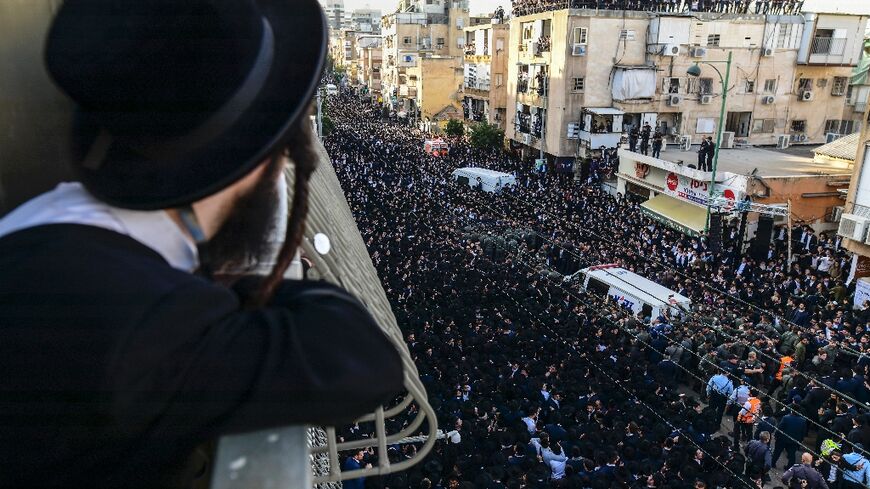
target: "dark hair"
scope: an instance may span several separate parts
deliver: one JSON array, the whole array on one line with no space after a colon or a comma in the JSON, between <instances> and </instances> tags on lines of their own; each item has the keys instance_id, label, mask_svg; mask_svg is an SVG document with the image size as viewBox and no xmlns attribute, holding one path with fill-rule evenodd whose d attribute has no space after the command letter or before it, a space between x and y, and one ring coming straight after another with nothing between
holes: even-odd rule
<instances>
[{"instance_id":1,"label":"dark hair","mask_svg":"<svg viewBox=\"0 0 870 489\"><path fill-rule=\"evenodd\" d=\"M292 261L301 242L305 229L305 223L308 212L309 180L317 165L318 158L313 146L311 129L307 118L302 118L296 128L289 131L284 144L277 149L272 156L273 160L289 156L293 163L294 174L293 197L283 244L276 258L276 262L270 274L263 280L257 294L253 295L251 307L259 307L265 305L271 298L284 276Z\"/></svg>"}]
</instances>

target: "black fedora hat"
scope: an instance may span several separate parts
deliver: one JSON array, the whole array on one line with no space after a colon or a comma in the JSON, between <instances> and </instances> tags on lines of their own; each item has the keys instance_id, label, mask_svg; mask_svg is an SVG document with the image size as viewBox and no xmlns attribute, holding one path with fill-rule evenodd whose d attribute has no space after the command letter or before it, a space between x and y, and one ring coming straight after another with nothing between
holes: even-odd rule
<instances>
[{"instance_id":1,"label":"black fedora hat","mask_svg":"<svg viewBox=\"0 0 870 489\"><path fill-rule=\"evenodd\" d=\"M66 0L55 18L46 42L45 61L52 78L77 104L73 133L75 167L82 182L96 197L119 207L148 210L183 206L217 192L246 175L275 149L288 129L305 117L322 71L327 49L327 26L321 9L316 0Z\"/></svg>"}]
</instances>

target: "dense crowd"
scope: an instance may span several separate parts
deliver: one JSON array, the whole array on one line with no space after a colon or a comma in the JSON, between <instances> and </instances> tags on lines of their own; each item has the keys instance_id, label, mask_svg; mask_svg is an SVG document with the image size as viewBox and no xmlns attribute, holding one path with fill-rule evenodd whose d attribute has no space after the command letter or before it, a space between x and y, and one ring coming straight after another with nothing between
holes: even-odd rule
<instances>
[{"instance_id":1,"label":"dense crowd","mask_svg":"<svg viewBox=\"0 0 870 489\"><path fill-rule=\"evenodd\" d=\"M721 251L714 251L706 237L689 237L649 219L629 197L608 195L591 179L579 184L502 152L477 150L455 140L447 156L435 157L422 152L423 133L381 119L381 111L344 92L329 108L335 128L324 141L442 426L450 434L421 465L378 481L385 487L508 488L648 488L762 487L774 467L784 467L788 487L820 487L816 476L829 487L861 487L870 469L862 457L870 438L866 409L870 396L867 380L870 303L855 312L849 306L851 288L845 284L850 258L833 235L815 233L808 226L777 230L765 256L754 259L744 252L735 228L725 229ZM590 265L616 263L693 299L690 311L663 308L659 317L633 313L608 297L585 292L564 277ZM518 185L495 194L452 182L452 169L475 165L516 174ZM348 469L374 461L372 453L360 452L347 458ZM413 455L413 444L393 447L395 461ZM365 436L366 426L345 429L342 437ZM796 258L790 266L786 257L787 241L792 240Z\"/></svg>"},{"instance_id":2,"label":"dense crowd","mask_svg":"<svg viewBox=\"0 0 870 489\"><path fill-rule=\"evenodd\" d=\"M775 14L796 14L801 12L803 0L512 0L512 15L519 16L568 8L615 10L627 10L661 12L701 12Z\"/></svg>"}]
</instances>

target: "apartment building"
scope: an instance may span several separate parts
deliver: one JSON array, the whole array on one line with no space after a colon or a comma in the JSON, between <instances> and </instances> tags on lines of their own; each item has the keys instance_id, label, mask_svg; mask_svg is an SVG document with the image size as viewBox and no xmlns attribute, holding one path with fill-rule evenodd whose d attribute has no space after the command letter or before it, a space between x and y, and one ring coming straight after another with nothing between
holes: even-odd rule
<instances>
[{"instance_id":1,"label":"apartment building","mask_svg":"<svg viewBox=\"0 0 870 489\"><path fill-rule=\"evenodd\" d=\"M697 144L702 137L714 135L718 121L722 91L717 69L724 75L728 53L732 55L723 146L824 143L829 133L848 134L860 128L862 118L846 105L850 74L859 61L868 15L813 13L789 15L716 14L697 12L691 15L624 11L561 9L511 19L507 89L507 137L524 150L543 150L551 159L581 157L602 146L613 147L626 130L647 123L662 130L671 144ZM701 77L688 76L687 69L700 62Z\"/></svg>"},{"instance_id":2,"label":"apartment building","mask_svg":"<svg viewBox=\"0 0 870 489\"><path fill-rule=\"evenodd\" d=\"M382 39L378 36L368 36L357 41L357 57L356 80L358 85L363 88L377 100L381 93L382 47L381 49Z\"/></svg>"},{"instance_id":3,"label":"apartment building","mask_svg":"<svg viewBox=\"0 0 870 489\"><path fill-rule=\"evenodd\" d=\"M458 95L463 81L463 61L465 41L464 28L472 23L479 23L479 19L469 16L467 1L435 0L402 0L397 11L384 16L382 20L383 54L382 84L386 102L396 111L417 119L433 118L438 114L458 114L457 118L461 118L461 99ZM431 74L439 80L440 85L437 89L430 83L431 90L421 91L423 77ZM424 95L431 98L423 100ZM427 68L423 66L426 59Z\"/></svg>"},{"instance_id":4,"label":"apartment building","mask_svg":"<svg viewBox=\"0 0 870 489\"><path fill-rule=\"evenodd\" d=\"M506 82L508 57L509 23L499 23L497 19L491 19L490 22L464 28L465 38L462 93L461 91L463 118L468 122L485 122L499 126L503 131L506 127L507 113L507 91Z\"/></svg>"},{"instance_id":5,"label":"apartment building","mask_svg":"<svg viewBox=\"0 0 870 489\"><path fill-rule=\"evenodd\" d=\"M351 12L351 21L353 29L360 33L371 34L380 34L381 18L381 11L377 9L365 8L356 9Z\"/></svg>"}]
</instances>

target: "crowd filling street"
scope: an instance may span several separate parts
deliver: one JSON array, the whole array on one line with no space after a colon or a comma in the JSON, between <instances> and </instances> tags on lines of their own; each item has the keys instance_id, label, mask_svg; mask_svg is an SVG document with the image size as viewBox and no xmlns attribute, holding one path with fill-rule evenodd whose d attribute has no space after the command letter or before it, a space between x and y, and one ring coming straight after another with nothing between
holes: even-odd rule
<instances>
[{"instance_id":1,"label":"crowd filling street","mask_svg":"<svg viewBox=\"0 0 870 489\"><path fill-rule=\"evenodd\" d=\"M382 479L347 483L345 487L480 488L757 488L761 487L828 488L866 487L869 479L870 418L868 385L870 304L852 310L853 283L848 282L851 255L840 247L835 233L815 233L808 226L778 227L764 256L753 259L737 239L737 229L726 226L720 251L704 237L691 237L648 218L633 199L604 192L594 177L576 183L570 174L538 169L499 149L474 149L462 140L453 140L447 156L433 156L423 152L424 133L382 116L382 110L345 91L330 98L328 113L335 126L324 142L399 323L446 436L422 464ZM663 308L658 316L635 314L604 294L589 292L565 277L585 267L614 263L691 298L691 309ZM458 184L450 178L454 168L476 166L516 174L517 185L492 193ZM375 461L372 452L358 452L343 460L347 470ZM413 454L413 444L391 448L395 461ZM341 433L344 438L366 436L367 426L353 426ZM600 161L593 168L612 168L613 161ZM789 239L795 260L786 262Z\"/></svg>"}]
</instances>

